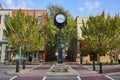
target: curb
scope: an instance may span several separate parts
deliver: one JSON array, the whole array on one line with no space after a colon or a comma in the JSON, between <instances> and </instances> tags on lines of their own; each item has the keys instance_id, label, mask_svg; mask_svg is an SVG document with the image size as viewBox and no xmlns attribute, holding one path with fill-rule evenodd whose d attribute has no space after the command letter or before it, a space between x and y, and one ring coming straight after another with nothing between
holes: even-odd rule
<instances>
[{"instance_id":1,"label":"curb","mask_svg":"<svg viewBox=\"0 0 120 80\"><path fill-rule=\"evenodd\" d=\"M110 75L108 76L113 75L120 75L120 72L116 72L112 73L105 73L102 75Z\"/></svg>"},{"instance_id":2,"label":"curb","mask_svg":"<svg viewBox=\"0 0 120 80\"><path fill-rule=\"evenodd\" d=\"M10 75L21 75L31 70L32 69L24 69L26 70L21 70L18 72L17 72L14 70L5 72L5 74Z\"/></svg>"},{"instance_id":3,"label":"curb","mask_svg":"<svg viewBox=\"0 0 120 80\"><path fill-rule=\"evenodd\" d=\"M5 72L5 74L10 75L21 75L27 73L25 72L29 72L29 71L34 69L42 65L41 63L40 65L38 65L30 69L20 69L19 72L17 72L14 70L9 71Z\"/></svg>"},{"instance_id":4,"label":"curb","mask_svg":"<svg viewBox=\"0 0 120 80\"><path fill-rule=\"evenodd\" d=\"M30 71L31 70L35 69L37 67L41 66L43 64L36 66L30 69L21 70L17 73L15 70L4 72L8 75L21 75L26 73ZM8 80L13 80L19 76L14 76L10 79Z\"/></svg>"}]
</instances>

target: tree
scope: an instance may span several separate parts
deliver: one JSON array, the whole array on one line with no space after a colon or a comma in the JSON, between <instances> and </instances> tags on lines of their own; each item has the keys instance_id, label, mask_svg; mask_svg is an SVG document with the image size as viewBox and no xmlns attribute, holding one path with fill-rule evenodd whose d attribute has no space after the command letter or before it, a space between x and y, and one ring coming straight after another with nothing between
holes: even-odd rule
<instances>
[{"instance_id":1,"label":"tree","mask_svg":"<svg viewBox=\"0 0 120 80\"><path fill-rule=\"evenodd\" d=\"M107 17L106 17L104 12L100 15L94 16L90 16L87 22L86 21L86 25L84 21L83 22L83 27L81 28L83 33L84 42L88 44L86 45L89 45L89 47L86 47L85 51L86 50L88 49L88 53L91 52L100 54L101 53L106 53L112 50L114 50L120 47L117 46L119 45L120 35L119 36L120 32L120 19L119 15L113 16L115 17L110 17L109 13ZM83 48L85 48L84 46L81 50L84 52Z\"/></svg>"},{"instance_id":2,"label":"tree","mask_svg":"<svg viewBox=\"0 0 120 80\"><path fill-rule=\"evenodd\" d=\"M11 45L11 47L12 51L16 51L18 53L20 45L21 46L25 47L23 49L23 53L32 52L39 51L44 49L44 42L45 40L43 36L45 34L42 34L40 29L41 25L38 25L38 21L36 17L34 16L36 15L31 16L29 15L25 15L20 9L15 16L14 14L12 17L9 17L8 21L5 21L6 31L5 31L7 39L9 45Z\"/></svg>"},{"instance_id":3,"label":"tree","mask_svg":"<svg viewBox=\"0 0 120 80\"><path fill-rule=\"evenodd\" d=\"M48 55L47 53L47 57L46 60L47 58L49 62L52 58L54 60L56 59L55 54L55 53L57 50L58 45L59 41L59 29L54 26L54 18L55 14L60 13L58 12L62 12L66 14L68 20L67 25L68 26L65 26L62 30L63 37L62 38L62 42L64 46L67 42L68 43L70 44L72 40L72 39L76 38L76 23L69 12L62 7L61 7L57 5L49 5L48 7L49 21L43 28L43 29L45 33L46 35L47 33L47 41L46 48Z\"/></svg>"}]
</instances>

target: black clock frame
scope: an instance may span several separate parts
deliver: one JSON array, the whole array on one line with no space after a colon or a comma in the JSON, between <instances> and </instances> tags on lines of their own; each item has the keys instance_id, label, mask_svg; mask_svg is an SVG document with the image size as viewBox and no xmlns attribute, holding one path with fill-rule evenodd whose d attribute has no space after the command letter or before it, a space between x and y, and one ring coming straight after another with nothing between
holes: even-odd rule
<instances>
[{"instance_id":1,"label":"black clock frame","mask_svg":"<svg viewBox=\"0 0 120 80\"><path fill-rule=\"evenodd\" d=\"M54 17L54 25L60 29L62 29L66 24L67 26L67 16L63 13L57 13ZM65 17L66 18L64 22L62 23L58 23L56 20L56 16L59 14L63 14Z\"/></svg>"}]
</instances>

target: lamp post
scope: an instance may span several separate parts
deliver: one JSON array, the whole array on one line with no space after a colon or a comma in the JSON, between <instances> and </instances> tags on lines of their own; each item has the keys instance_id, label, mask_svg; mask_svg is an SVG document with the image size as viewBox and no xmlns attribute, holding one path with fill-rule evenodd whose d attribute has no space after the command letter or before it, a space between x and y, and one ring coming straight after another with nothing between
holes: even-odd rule
<instances>
[{"instance_id":1,"label":"lamp post","mask_svg":"<svg viewBox=\"0 0 120 80\"><path fill-rule=\"evenodd\" d=\"M55 15L54 18L54 25L58 27L59 28L60 40L58 46L58 63L62 64L63 62L62 48L62 29L66 24L67 26L67 19L66 15L62 13L59 13Z\"/></svg>"}]
</instances>

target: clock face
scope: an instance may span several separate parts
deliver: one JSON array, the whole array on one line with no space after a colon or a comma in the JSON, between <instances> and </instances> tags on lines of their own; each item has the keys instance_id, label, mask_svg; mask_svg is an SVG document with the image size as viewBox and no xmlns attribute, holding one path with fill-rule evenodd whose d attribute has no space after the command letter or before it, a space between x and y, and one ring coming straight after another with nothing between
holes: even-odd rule
<instances>
[{"instance_id":1,"label":"clock face","mask_svg":"<svg viewBox=\"0 0 120 80\"><path fill-rule=\"evenodd\" d=\"M58 23L62 23L65 22L66 18L65 15L61 14L56 15L56 18L55 18Z\"/></svg>"}]
</instances>

